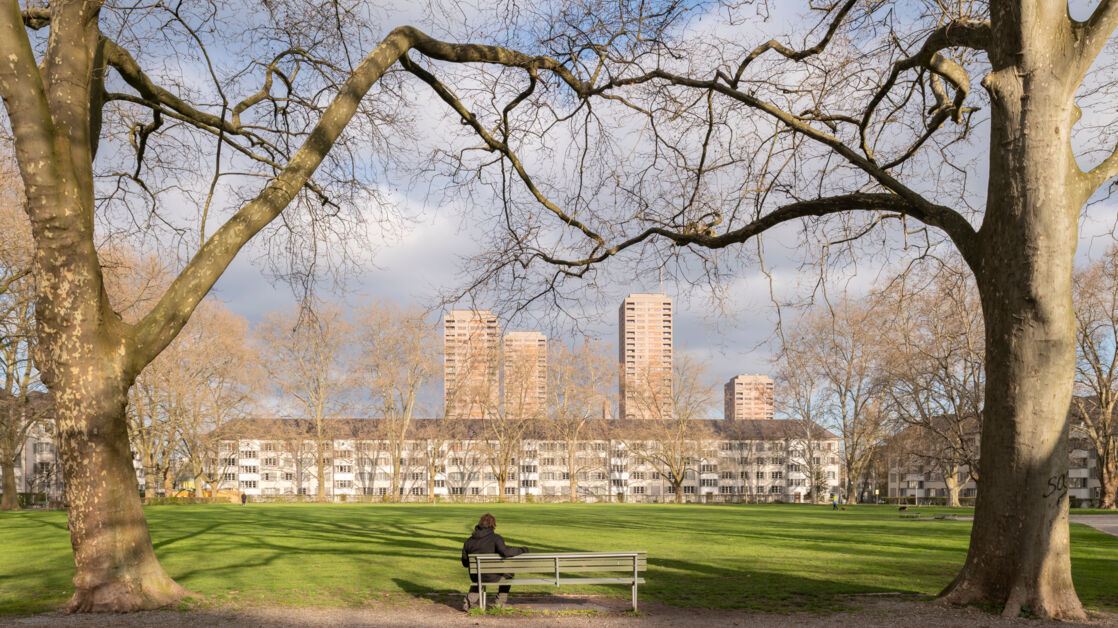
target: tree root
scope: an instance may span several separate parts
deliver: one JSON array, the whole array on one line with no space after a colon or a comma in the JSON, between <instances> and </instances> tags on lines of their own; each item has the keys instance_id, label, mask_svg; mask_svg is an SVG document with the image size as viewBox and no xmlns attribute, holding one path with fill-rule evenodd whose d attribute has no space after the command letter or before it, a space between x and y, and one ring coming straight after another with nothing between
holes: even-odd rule
<instances>
[{"instance_id":1,"label":"tree root","mask_svg":"<svg viewBox=\"0 0 1118 628\"><path fill-rule=\"evenodd\" d=\"M992 590L974 585L961 575L941 593L937 602L944 604L963 605L985 604L1002 607L1001 616L1011 618L1020 616L1024 610L1030 615L1041 618L1069 621L1080 621L1086 619L1086 614L1080 601L1074 591L1056 591L1046 590L1042 587L1033 589L1018 584L1008 589Z\"/></svg>"},{"instance_id":2,"label":"tree root","mask_svg":"<svg viewBox=\"0 0 1118 628\"><path fill-rule=\"evenodd\" d=\"M66 613L128 612L161 608L177 602L188 592L166 575L160 577L148 578L149 582L141 583L134 580L115 580L89 587L79 587L61 610Z\"/></svg>"}]
</instances>

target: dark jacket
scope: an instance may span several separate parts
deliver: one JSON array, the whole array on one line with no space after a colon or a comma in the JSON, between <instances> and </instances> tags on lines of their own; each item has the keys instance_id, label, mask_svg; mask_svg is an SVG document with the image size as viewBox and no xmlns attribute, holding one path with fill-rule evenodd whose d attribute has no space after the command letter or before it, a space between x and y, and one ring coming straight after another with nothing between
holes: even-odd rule
<instances>
[{"instance_id":1,"label":"dark jacket","mask_svg":"<svg viewBox=\"0 0 1118 628\"><path fill-rule=\"evenodd\" d=\"M471 536L464 543L461 556L461 562L464 567L469 568L469 555L474 554L498 554L505 558L519 555L530 551L525 547L510 547L506 545L503 538L495 532L493 528L485 528L477 526ZM482 581L487 582L497 582L502 576L511 578L511 574L486 574Z\"/></svg>"}]
</instances>

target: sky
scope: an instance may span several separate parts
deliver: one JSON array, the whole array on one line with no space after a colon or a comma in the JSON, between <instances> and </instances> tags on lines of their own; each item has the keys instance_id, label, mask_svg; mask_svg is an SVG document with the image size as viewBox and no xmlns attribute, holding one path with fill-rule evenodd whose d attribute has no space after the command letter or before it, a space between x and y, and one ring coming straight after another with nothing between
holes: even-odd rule
<instances>
[{"instance_id":1,"label":"sky","mask_svg":"<svg viewBox=\"0 0 1118 628\"><path fill-rule=\"evenodd\" d=\"M633 278L617 272L601 289L602 297L582 303L589 313L580 324L582 333L613 345L617 342L617 306L629 292L664 292L675 300L675 352L686 353L708 366L712 384L718 385L741 373L772 374L772 346L769 342L778 316L771 300L769 280L749 264L741 276L734 279L728 292L730 299L722 308L712 307L708 291L648 274ZM440 294L463 285L468 279L457 272L459 258L475 254L485 226L470 223L469 217L474 208L455 200L435 202L421 192L422 183L411 188L404 184L392 189L393 198L405 214L416 218L399 238L374 239L376 253L349 276L344 291L333 285L320 286L318 295L342 299L351 306L369 299L387 299L405 305L434 306ZM255 255L244 251L216 285L215 292L233 311L254 322L261 320L266 313L292 306L296 301L289 286L271 280ZM770 268L777 293L782 300L809 294L817 279L815 271L801 269L805 251L799 250L795 225L766 235L766 263ZM1118 216L1118 204L1102 201L1083 215L1079 256L1081 263L1109 246ZM893 266L877 260L868 260L831 276L831 290L859 296ZM542 326L529 314L513 321L503 320L506 331L540 329L551 337L576 342L571 321L558 320ZM415 24L431 32L438 32L436 25L426 23L424 11L413 10L390 14L384 28L399 24ZM778 33L793 18L785 3L773 3L777 10L770 23ZM708 20L693 27L698 30L723 28L718 20ZM981 188L985 173L972 173ZM752 248L746 244L739 253L748 256ZM425 132L440 133L436 124Z\"/></svg>"}]
</instances>

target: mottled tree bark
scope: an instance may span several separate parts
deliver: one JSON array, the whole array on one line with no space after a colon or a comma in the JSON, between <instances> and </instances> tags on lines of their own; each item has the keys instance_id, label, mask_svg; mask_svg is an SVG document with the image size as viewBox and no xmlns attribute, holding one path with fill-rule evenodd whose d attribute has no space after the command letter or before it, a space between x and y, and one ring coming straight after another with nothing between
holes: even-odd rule
<instances>
[{"instance_id":1,"label":"mottled tree bark","mask_svg":"<svg viewBox=\"0 0 1118 628\"><path fill-rule=\"evenodd\" d=\"M0 497L0 510L16 510L20 509L18 497L18 492L15 475L15 466L10 460L0 460L0 476L2 476L2 487L3 493Z\"/></svg>"},{"instance_id":2,"label":"mottled tree bark","mask_svg":"<svg viewBox=\"0 0 1118 628\"><path fill-rule=\"evenodd\" d=\"M955 603L984 602L1004 604L1004 615L1017 616L1024 608L1039 616L1072 619L1085 616L1071 579L1068 526L1068 416L1076 358L1071 283L1079 210L1084 200L1077 185L1080 173L1070 149L1070 131L1076 115L1072 101L1080 76L1068 71L1067 30L1058 27L1065 5L1049 2L1030 7L993 8L994 47L990 54L994 70L982 81L992 100L989 185L986 217L969 262L975 272L984 311L987 361L984 417L981 443L982 471L968 557L961 572L945 592L945 599Z\"/></svg>"}]
</instances>

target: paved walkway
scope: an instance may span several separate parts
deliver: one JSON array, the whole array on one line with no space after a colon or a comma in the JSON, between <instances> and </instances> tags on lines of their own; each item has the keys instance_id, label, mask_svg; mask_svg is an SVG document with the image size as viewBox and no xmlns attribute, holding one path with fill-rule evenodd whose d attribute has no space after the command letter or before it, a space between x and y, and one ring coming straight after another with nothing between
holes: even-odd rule
<instances>
[{"instance_id":1,"label":"paved walkway","mask_svg":"<svg viewBox=\"0 0 1118 628\"><path fill-rule=\"evenodd\" d=\"M1070 515L1070 522L1085 524L1103 532L1116 536L1118 536L1118 514L1114 515Z\"/></svg>"}]
</instances>

